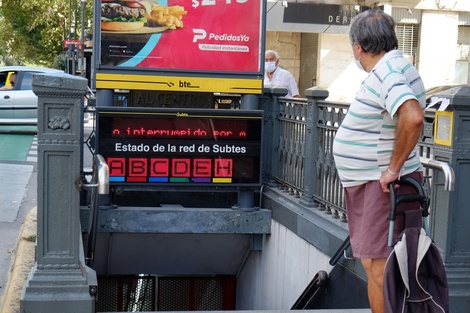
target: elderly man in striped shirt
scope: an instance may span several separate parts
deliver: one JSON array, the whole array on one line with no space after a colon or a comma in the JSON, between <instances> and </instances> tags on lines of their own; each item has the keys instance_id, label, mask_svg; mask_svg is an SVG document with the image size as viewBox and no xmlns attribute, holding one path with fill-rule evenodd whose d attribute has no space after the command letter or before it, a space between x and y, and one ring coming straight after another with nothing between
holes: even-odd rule
<instances>
[{"instance_id":1,"label":"elderly man in striped shirt","mask_svg":"<svg viewBox=\"0 0 470 313\"><path fill-rule=\"evenodd\" d=\"M346 206L352 251L355 257L361 259L368 278L368 293L370 305L373 313L380 313L384 311L383 278L388 251L387 242L389 222L387 218L390 206L389 184L401 177L411 176L422 182L422 169L417 148L417 144L423 125L425 102L425 89L419 73L403 56L402 52L398 50L398 42L394 29L394 20L387 14L378 10L369 10L357 15L352 22L349 35L353 50L354 60L359 68L369 73L361 85L336 135L333 150L336 165L345 193ZM403 225L397 219L395 237L402 229ZM407 193L408 186L398 187L397 193Z\"/></svg>"}]
</instances>

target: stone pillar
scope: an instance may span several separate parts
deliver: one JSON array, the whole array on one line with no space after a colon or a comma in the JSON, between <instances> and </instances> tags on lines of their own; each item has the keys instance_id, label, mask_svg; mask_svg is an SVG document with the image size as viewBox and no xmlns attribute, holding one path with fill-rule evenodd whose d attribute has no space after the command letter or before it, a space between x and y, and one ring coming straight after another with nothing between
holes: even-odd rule
<instances>
[{"instance_id":1,"label":"stone pillar","mask_svg":"<svg viewBox=\"0 0 470 313\"><path fill-rule=\"evenodd\" d=\"M450 311L454 313L470 312L470 246L469 235L470 211L468 207L470 200L470 194L468 190L468 178L470 174L470 86L454 87L435 96L447 100L451 103L444 112L436 110L434 125L434 148L433 153L436 160L448 163L453 168L455 175L455 189L451 192L444 190L444 174L438 171L434 172L432 186L433 187L430 212L430 234L441 251L446 270L449 289Z\"/></svg>"},{"instance_id":2,"label":"stone pillar","mask_svg":"<svg viewBox=\"0 0 470 313\"><path fill-rule=\"evenodd\" d=\"M305 166L304 185L304 192L303 192L300 200L300 204L311 207L314 206L314 195L319 195L319 176L316 162L319 148L319 135L317 126L318 118L318 110L316 107L318 101L324 101L329 95L329 91L318 87L313 87L305 90L305 96L307 97L308 101L306 124L306 144L305 149L306 153L305 158L307 160L312 160L312 162L306 162Z\"/></svg>"},{"instance_id":3,"label":"stone pillar","mask_svg":"<svg viewBox=\"0 0 470 313\"><path fill-rule=\"evenodd\" d=\"M91 294L96 292L96 277L94 271L86 267L84 261L79 214L80 198L77 183L81 175L80 160L82 145L83 120L82 115L82 100L86 92L87 79L58 72L60 73L34 74L33 79L33 90L38 97L38 180L36 261L24 287L19 310L24 313L45 312L65 312L90 313L95 312L95 296ZM95 286L89 285L92 279Z\"/></svg>"}]
</instances>

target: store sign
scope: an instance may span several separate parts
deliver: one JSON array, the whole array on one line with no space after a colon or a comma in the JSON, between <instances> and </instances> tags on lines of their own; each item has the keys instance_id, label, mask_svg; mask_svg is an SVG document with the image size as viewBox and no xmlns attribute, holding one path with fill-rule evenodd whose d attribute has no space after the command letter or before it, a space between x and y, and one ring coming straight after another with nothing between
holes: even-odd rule
<instances>
[{"instance_id":1,"label":"store sign","mask_svg":"<svg viewBox=\"0 0 470 313\"><path fill-rule=\"evenodd\" d=\"M128 107L165 107L172 108L170 107L187 108L213 108L215 102L213 93L201 93L167 92L147 90L131 90L129 93L129 100L127 104Z\"/></svg>"},{"instance_id":2,"label":"store sign","mask_svg":"<svg viewBox=\"0 0 470 313\"><path fill-rule=\"evenodd\" d=\"M114 23L117 18L110 0L94 1L101 4L101 57L100 68L114 67L140 69L156 69L180 72L193 71L201 71L215 73L236 73L261 74L263 56L261 56L264 28L264 0L179 0L121 1L112 1L122 6L132 2L134 6L142 6L146 11L141 23L137 25L138 21Z\"/></svg>"},{"instance_id":3,"label":"store sign","mask_svg":"<svg viewBox=\"0 0 470 313\"><path fill-rule=\"evenodd\" d=\"M99 108L97 114L97 152L105 158L109 169L110 184L193 185L259 185L261 180L260 175L262 111L177 109L171 109Z\"/></svg>"},{"instance_id":4,"label":"store sign","mask_svg":"<svg viewBox=\"0 0 470 313\"><path fill-rule=\"evenodd\" d=\"M288 7L284 9L283 23L299 23L337 25L349 25L352 19L358 12L357 10L364 10L368 7L356 7L356 5L343 5L327 4L305 3L289 3Z\"/></svg>"}]
</instances>

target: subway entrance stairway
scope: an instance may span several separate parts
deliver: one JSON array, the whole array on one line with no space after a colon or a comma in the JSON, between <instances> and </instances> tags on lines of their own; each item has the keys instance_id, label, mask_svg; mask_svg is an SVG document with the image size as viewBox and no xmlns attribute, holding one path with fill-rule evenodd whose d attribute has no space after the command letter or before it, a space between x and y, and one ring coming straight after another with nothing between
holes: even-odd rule
<instances>
[{"instance_id":1,"label":"subway entrance stairway","mask_svg":"<svg viewBox=\"0 0 470 313\"><path fill-rule=\"evenodd\" d=\"M366 296L357 285L365 284L363 269L357 260L346 258L333 267L327 263L348 235L344 214L340 209L340 194L334 191L334 182L329 175L310 175L321 172L320 167L332 166L320 155L319 138L327 139L332 137L331 129L323 135L318 125L337 113L334 108L341 105L324 101L327 92L313 88L306 99L299 99L294 107L289 99L279 98L274 89L259 99L258 108L263 111L262 124L279 126L263 132L262 141L277 152L263 153L260 174L264 183L260 186L226 188L211 190L165 186L157 189L134 185L119 187L109 185L109 168L96 161L92 173L82 173L80 156L83 143L80 100L72 90L83 87L79 78L53 77L61 82L60 98L49 98L51 84L46 78L37 82L39 98L43 103L39 112L45 122L64 113L73 121L70 128L59 130L45 127L38 134L38 235L35 264L24 288L21 303L23 312L56 311L69 307L78 312L96 312L100 278L118 276L124 280L108 284L108 288L121 284L122 299L129 299L126 291L138 300L141 290L131 285L147 286L162 284L174 284L182 291L188 285L204 285L202 299L208 299L218 284L223 284L234 289L236 311L272 309L289 311L304 292L315 275L323 270L336 280L343 279L340 292L331 288L331 303L348 306L337 310L361 310L367 312L368 308L351 308L362 304ZM439 189L438 205L450 198L444 191L446 176L435 171L432 186ZM451 269L451 286L456 285L455 277L465 278L466 269ZM304 142L289 150L283 144L288 136ZM432 222L441 240L448 235L439 233L440 219L433 218ZM294 125L284 134L277 122ZM452 301L461 308L461 298L455 293ZM124 277L142 278L137 282L125 282ZM336 297L357 300L353 305ZM316 167L309 161L320 156ZM320 110L314 119L311 110ZM158 308L158 289L154 302ZM215 278L227 279L216 284ZM334 110L320 111L327 106ZM170 292L173 297L182 292ZM435 148L433 156L441 152ZM359 298L351 289L364 297ZM82 176L92 176L84 181Z\"/></svg>"}]
</instances>

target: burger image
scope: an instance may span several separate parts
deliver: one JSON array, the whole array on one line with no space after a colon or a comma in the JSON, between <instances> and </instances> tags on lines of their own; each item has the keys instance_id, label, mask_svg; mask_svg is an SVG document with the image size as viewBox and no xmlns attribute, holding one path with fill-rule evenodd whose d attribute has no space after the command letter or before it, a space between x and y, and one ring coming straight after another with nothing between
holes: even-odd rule
<instances>
[{"instance_id":1,"label":"burger image","mask_svg":"<svg viewBox=\"0 0 470 313\"><path fill-rule=\"evenodd\" d=\"M141 0L101 0L101 30L108 31L118 31L122 32L129 31L134 31L142 28L147 20L145 17L151 10L151 6L149 1Z\"/></svg>"}]
</instances>

